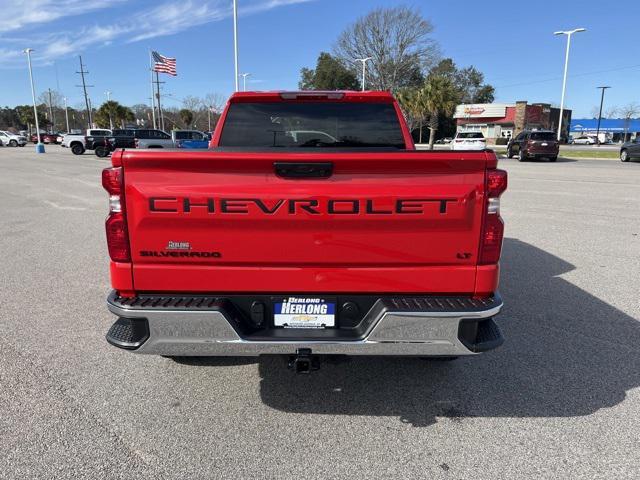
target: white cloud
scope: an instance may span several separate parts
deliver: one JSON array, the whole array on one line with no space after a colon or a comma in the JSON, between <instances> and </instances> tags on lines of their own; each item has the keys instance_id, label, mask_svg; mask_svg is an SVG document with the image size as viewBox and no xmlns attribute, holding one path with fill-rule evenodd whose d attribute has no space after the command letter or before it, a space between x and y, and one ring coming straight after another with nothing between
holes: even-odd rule
<instances>
[{"instance_id":1,"label":"white cloud","mask_svg":"<svg viewBox=\"0 0 640 480\"><path fill-rule=\"evenodd\" d=\"M76 16L89 12L110 7L117 3L125 0L13 0L15 1L2 2L2 15L0 15L0 33L20 30L28 26L53 22L63 17Z\"/></svg>"},{"instance_id":2,"label":"white cloud","mask_svg":"<svg viewBox=\"0 0 640 480\"><path fill-rule=\"evenodd\" d=\"M186 0L180 2L168 1L151 8L130 13L125 17L111 18L106 10L101 16L111 19L109 23L95 23L87 27L81 27L73 31L48 29L49 33L36 33L21 39L19 51L26 42L36 50L34 56L36 61L50 61L57 58L80 53L89 47L108 45L114 42L131 43L179 33L188 29L227 18L232 15L232 4L230 0L212 0L204 1ZM17 31L39 23L51 22L63 16L76 15L99 9L104 9L113 4L114 0L64 0L60 3L49 0L29 0L30 8L45 9L53 14L46 18L40 13L22 14L17 22L0 20L0 34L4 31L13 30ZM240 16L253 14L292 4L305 3L314 0L254 0L249 3L243 2L239 11ZM0 62L6 65L15 62L16 55L12 55L4 58L0 57ZM11 40L1 36L0 40L10 44Z\"/></svg>"}]
</instances>

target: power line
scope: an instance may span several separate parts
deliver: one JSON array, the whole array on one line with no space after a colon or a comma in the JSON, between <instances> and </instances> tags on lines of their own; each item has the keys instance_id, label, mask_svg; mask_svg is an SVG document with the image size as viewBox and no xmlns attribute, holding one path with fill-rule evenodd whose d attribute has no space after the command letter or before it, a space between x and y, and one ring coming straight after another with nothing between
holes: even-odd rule
<instances>
[{"instance_id":1,"label":"power line","mask_svg":"<svg viewBox=\"0 0 640 480\"><path fill-rule=\"evenodd\" d=\"M627 66L609 69L586 72L575 74L569 75L567 76L571 78L587 76L594 75L602 73L607 73L615 71L627 70L629 69L640 68L640 64ZM506 88L520 86L530 85L549 82L559 80L563 77L550 77L545 79L529 82L524 82L506 85L500 85L494 88Z\"/></svg>"}]
</instances>

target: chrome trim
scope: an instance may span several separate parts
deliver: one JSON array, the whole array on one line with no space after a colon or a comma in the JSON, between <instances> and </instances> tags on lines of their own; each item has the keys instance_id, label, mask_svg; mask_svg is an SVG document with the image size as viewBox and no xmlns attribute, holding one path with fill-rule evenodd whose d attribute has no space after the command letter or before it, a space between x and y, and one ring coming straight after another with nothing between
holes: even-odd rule
<instances>
[{"instance_id":1,"label":"chrome trim","mask_svg":"<svg viewBox=\"0 0 640 480\"><path fill-rule=\"evenodd\" d=\"M350 341L262 341L248 340L241 337L220 311L167 310L151 309L147 310L126 308L112 303L113 291L106 302L109 310L117 316L132 318L141 317L147 318L149 326L149 339L133 352L173 356L255 356L263 354L294 354L297 349L311 348L314 354L377 355L410 356L455 356L476 354L463 345L457 337L460 320L489 318L498 314L504 304L483 311L467 312L385 312L375 319L362 340Z\"/></svg>"}]
</instances>

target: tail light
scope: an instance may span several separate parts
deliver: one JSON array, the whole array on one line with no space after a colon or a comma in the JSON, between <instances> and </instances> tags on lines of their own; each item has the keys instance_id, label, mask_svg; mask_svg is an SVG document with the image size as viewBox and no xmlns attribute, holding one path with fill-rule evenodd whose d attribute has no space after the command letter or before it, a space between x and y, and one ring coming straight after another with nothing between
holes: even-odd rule
<instances>
[{"instance_id":1,"label":"tail light","mask_svg":"<svg viewBox=\"0 0 640 480\"><path fill-rule=\"evenodd\" d=\"M507 171L496 169L488 170L486 180L487 204L487 211L485 212L482 233L479 260L479 264L485 265L497 263L500 258L504 232L504 225L500 215L500 197L507 187Z\"/></svg>"},{"instance_id":2,"label":"tail light","mask_svg":"<svg viewBox=\"0 0 640 480\"><path fill-rule=\"evenodd\" d=\"M102 186L109 194L109 214L105 223L107 242L110 257L115 262L130 262L130 251L124 204L123 172L121 167L106 168L102 172Z\"/></svg>"}]
</instances>

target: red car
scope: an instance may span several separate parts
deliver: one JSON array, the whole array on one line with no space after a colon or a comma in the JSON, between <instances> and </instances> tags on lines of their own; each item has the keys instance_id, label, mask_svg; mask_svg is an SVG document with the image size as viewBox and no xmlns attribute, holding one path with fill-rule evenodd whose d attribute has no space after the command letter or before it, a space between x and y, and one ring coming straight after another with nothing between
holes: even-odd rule
<instances>
[{"instance_id":1,"label":"red car","mask_svg":"<svg viewBox=\"0 0 640 480\"><path fill-rule=\"evenodd\" d=\"M275 354L291 355L290 367L303 374L318 367L319 354L423 356L450 357L475 354L501 345L503 338L493 318L503 308L497 289L503 229L498 202L507 185L507 173L498 169L493 151L416 151L397 103L388 92L238 92L230 98L207 151L118 150L111 155L112 167L103 170L102 182L109 195L110 212L106 222L112 288L106 305L118 318L107 334L108 343L134 352L170 356L200 355L223 356Z\"/></svg>"},{"instance_id":2,"label":"red car","mask_svg":"<svg viewBox=\"0 0 640 480\"><path fill-rule=\"evenodd\" d=\"M58 140L59 134L55 133L40 133L40 142L43 143L48 144L52 144L59 143ZM32 134L31 137L31 142L34 143L38 143L38 139L36 134Z\"/></svg>"}]
</instances>

